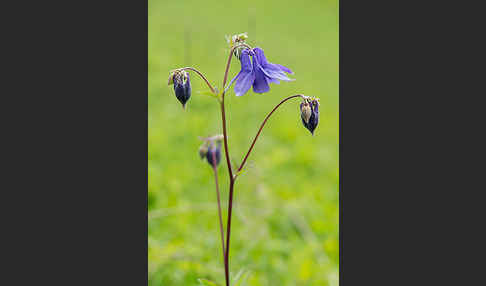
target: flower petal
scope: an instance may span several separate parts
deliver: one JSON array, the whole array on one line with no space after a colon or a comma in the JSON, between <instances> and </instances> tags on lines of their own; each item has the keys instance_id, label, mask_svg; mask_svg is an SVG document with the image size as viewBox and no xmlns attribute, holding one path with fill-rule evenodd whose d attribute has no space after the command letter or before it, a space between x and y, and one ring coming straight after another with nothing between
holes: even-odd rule
<instances>
[{"instance_id":1,"label":"flower petal","mask_svg":"<svg viewBox=\"0 0 486 286\"><path fill-rule=\"evenodd\" d=\"M250 53L249 49L246 49L241 52L240 63L241 61L241 71L252 71L253 67L252 62L251 62L249 53Z\"/></svg>"},{"instance_id":2,"label":"flower petal","mask_svg":"<svg viewBox=\"0 0 486 286\"><path fill-rule=\"evenodd\" d=\"M294 74L293 71L286 67L282 65L278 64L274 64L272 65L278 66L281 70L290 74Z\"/></svg>"},{"instance_id":3,"label":"flower petal","mask_svg":"<svg viewBox=\"0 0 486 286\"><path fill-rule=\"evenodd\" d=\"M225 92L229 89L235 80L240 76L242 72L241 71L232 79L231 80L227 86L224 91Z\"/></svg>"},{"instance_id":4,"label":"flower petal","mask_svg":"<svg viewBox=\"0 0 486 286\"><path fill-rule=\"evenodd\" d=\"M268 77L269 76L265 76L266 79L268 83L273 83L278 84L281 82L277 79Z\"/></svg>"},{"instance_id":5,"label":"flower petal","mask_svg":"<svg viewBox=\"0 0 486 286\"><path fill-rule=\"evenodd\" d=\"M264 93L269 91L270 90L269 83L267 80L267 78L261 68L261 67L256 61L254 55L253 60L253 73L255 77L254 79L253 86L253 91L256 93Z\"/></svg>"},{"instance_id":6,"label":"flower petal","mask_svg":"<svg viewBox=\"0 0 486 286\"><path fill-rule=\"evenodd\" d=\"M291 73L292 71L284 66L270 63L267 60L262 49L257 47L252 50L256 54L252 57L254 58L253 62L259 65L264 73L265 73L265 75L273 79L277 79L287 81L291 81L294 79L290 79L284 72L284 71L288 71Z\"/></svg>"},{"instance_id":7,"label":"flower petal","mask_svg":"<svg viewBox=\"0 0 486 286\"><path fill-rule=\"evenodd\" d=\"M250 51L246 49L241 52L240 63L241 61L241 69L239 73L232 79L228 85L225 90L229 88L236 79L236 83L234 89L236 96L241 96L245 94L249 90L252 85L254 80L253 67L252 62L249 55Z\"/></svg>"},{"instance_id":8,"label":"flower petal","mask_svg":"<svg viewBox=\"0 0 486 286\"><path fill-rule=\"evenodd\" d=\"M264 54L264 52L261 48L257 47L256 46L253 50L254 53L258 60L260 64L264 65L264 64L268 63L268 62Z\"/></svg>"},{"instance_id":9,"label":"flower petal","mask_svg":"<svg viewBox=\"0 0 486 286\"><path fill-rule=\"evenodd\" d=\"M283 72L278 68L270 65L266 65L268 66L262 68L262 70L265 74L267 76L271 78L278 79L278 80L291 81L296 80L290 78Z\"/></svg>"},{"instance_id":10,"label":"flower petal","mask_svg":"<svg viewBox=\"0 0 486 286\"><path fill-rule=\"evenodd\" d=\"M234 91L236 95L237 96L241 96L245 94L250 88L251 87L255 80L255 76L253 72L242 72L244 71L240 72L239 76L234 87Z\"/></svg>"}]
</instances>

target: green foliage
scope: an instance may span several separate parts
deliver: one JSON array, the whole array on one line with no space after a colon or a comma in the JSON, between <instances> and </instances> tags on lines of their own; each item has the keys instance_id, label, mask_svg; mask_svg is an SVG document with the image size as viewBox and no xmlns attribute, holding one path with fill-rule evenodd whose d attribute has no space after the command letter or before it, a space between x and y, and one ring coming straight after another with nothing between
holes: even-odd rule
<instances>
[{"instance_id":1,"label":"green foliage","mask_svg":"<svg viewBox=\"0 0 486 286\"><path fill-rule=\"evenodd\" d=\"M338 286L339 241L338 148L339 127L338 110L338 5L337 0L269 1L221 1L171 1L149 0L148 46L149 90L148 138L149 222L149 286L198 286L200 277L224 286L224 271L213 176L210 165L199 159L198 150L201 142L198 138L222 133L219 107L216 99L205 95L208 90L206 83L191 72L192 96L183 110L167 80L169 71L183 66L194 66L203 72L212 84L220 89L228 53L226 35L248 32L248 44L263 47L269 61L285 65L293 70L296 81L272 84L270 93L261 95L251 92L237 98L231 88L225 98L227 113L231 160L240 164L265 115L283 98L299 93L320 98L320 121L313 137L301 123L298 98L288 101L270 119L236 183L230 255L232 286L239 269L246 268L251 274L240 274L242 286ZM228 177L223 157L219 169L220 188L225 224L228 193ZM233 58L228 81L239 71L239 62Z\"/></svg>"},{"instance_id":2,"label":"green foliage","mask_svg":"<svg viewBox=\"0 0 486 286\"><path fill-rule=\"evenodd\" d=\"M220 286L220 285L212 281L202 278L198 279L199 283L203 286Z\"/></svg>"},{"instance_id":3,"label":"green foliage","mask_svg":"<svg viewBox=\"0 0 486 286\"><path fill-rule=\"evenodd\" d=\"M244 286L248 276L250 272L243 269L241 270L240 270L234 278L234 280L232 284L230 285L239 286Z\"/></svg>"}]
</instances>

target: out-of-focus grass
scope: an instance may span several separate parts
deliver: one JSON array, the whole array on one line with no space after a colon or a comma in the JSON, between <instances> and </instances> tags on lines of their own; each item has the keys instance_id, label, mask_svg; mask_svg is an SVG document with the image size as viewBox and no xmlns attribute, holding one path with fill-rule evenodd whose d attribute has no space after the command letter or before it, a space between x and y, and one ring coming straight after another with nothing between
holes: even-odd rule
<instances>
[{"instance_id":1,"label":"out-of-focus grass","mask_svg":"<svg viewBox=\"0 0 486 286\"><path fill-rule=\"evenodd\" d=\"M338 0L320 1L276 1L171 1L149 0L149 63L149 138L148 142L149 158L149 286L198 285L197 278L206 278L224 285L224 278L213 176L208 164L199 160L197 151L200 143L197 137L221 133L221 116L215 100L198 92L207 90L204 82L192 73L193 94L184 111L175 97L172 87L167 86L168 70L190 65L202 70L213 84L220 87L227 57L227 46L224 36L248 31L250 44L264 48L268 61L285 65L293 69L295 81L272 85L269 93L261 95L250 92L242 97L235 97L233 91L228 92L226 99L228 118L230 152L233 160L240 163L265 115L284 97L298 93L320 97L320 121L314 137L301 124L297 100L288 102L272 116L249 159L248 170L238 179L235 189L235 200L230 257L232 276L242 269L250 270L246 285L258 286L338 285L338 59ZM228 182L226 166L223 159L218 170L224 210L227 202ZM239 71L239 62L233 59L230 79Z\"/></svg>"}]
</instances>

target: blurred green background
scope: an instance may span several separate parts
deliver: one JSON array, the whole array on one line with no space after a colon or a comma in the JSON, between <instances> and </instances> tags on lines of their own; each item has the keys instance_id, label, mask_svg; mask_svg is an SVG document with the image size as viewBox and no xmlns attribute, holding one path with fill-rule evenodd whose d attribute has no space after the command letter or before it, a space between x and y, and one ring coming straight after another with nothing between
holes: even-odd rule
<instances>
[{"instance_id":1,"label":"blurred green background","mask_svg":"<svg viewBox=\"0 0 486 286\"><path fill-rule=\"evenodd\" d=\"M245 285L257 286L316 285L338 285L339 244L338 165L338 32L338 0L264 1L171 1L149 0L148 37L149 136L148 140L149 218L148 240L149 252L149 286L198 285L197 278L206 278L224 285L224 277L213 174L209 165L198 158L198 148L201 142L197 137L222 133L219 108L215 99L199 93L207 90L205 83L192 72L191 79L193 92L185 111L175 97L172 86L166 86L169 70L184 66L192 66L201 70L215 86L220 87L228 54L225 36L248 31L248 44L263 48L269 61L287 66L293 70L296 81L271 85L271 92L261 95L250 92L237 98L231 88L226 97L230 154L234 161L240 163L265 115L283 98L298 93L320 97L320 122L313 137L301 122L297 99L289 101L276 112L267 124L249 159L245 173L236 181L230 256L232 277L241 270L249 272ZM223 159L219 167L219 173L224 215L226 216L228 189L227 170ZM229 80L240 70L239 61L233 58Z\"/></svg>"}]
</instances>

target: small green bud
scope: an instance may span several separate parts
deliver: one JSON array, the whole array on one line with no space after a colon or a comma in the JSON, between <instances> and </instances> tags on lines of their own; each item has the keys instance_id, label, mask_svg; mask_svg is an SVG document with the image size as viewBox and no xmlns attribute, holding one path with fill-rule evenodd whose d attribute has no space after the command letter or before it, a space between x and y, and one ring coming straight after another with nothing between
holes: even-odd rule
<instances>
[{"instance_id":1,"label":"small green bud","mask_svg":"<svg viewBox=\"0 0 486 286\"><path fill-rule=\"evenodd\" d=\"M208 147L207 142L204 142L199 148L199 155L201 159L204 159L205 158L208 151Z\"/></svg>"},{"instance_id":2,"label":"small green bud","mask_svg":"<svg viewBox=\"0 0 486 286\"><path fill-rule=\"evenodd\" d=\"M232 48L240 44L241 44L245 43L248 38L248 36L246 32L245 33L241 33L236 35L230 36L226 36L227 41L229 44L231 49ZM234 55L239 59L240 59L241 51L247 48L245 47L240 47L236 49L235 48Z\"/></svg>"},{"instance_id":3,"label":"small green bud","mask_svg":"<svg viewBox=\"0 0 486 286\"><path fill-rule=\"evenodd\" d=\"M171 72L168 79L168 85L171 85L175 82L173 81L174 79L175 72Z\"/></svg>"}]
</instances>

